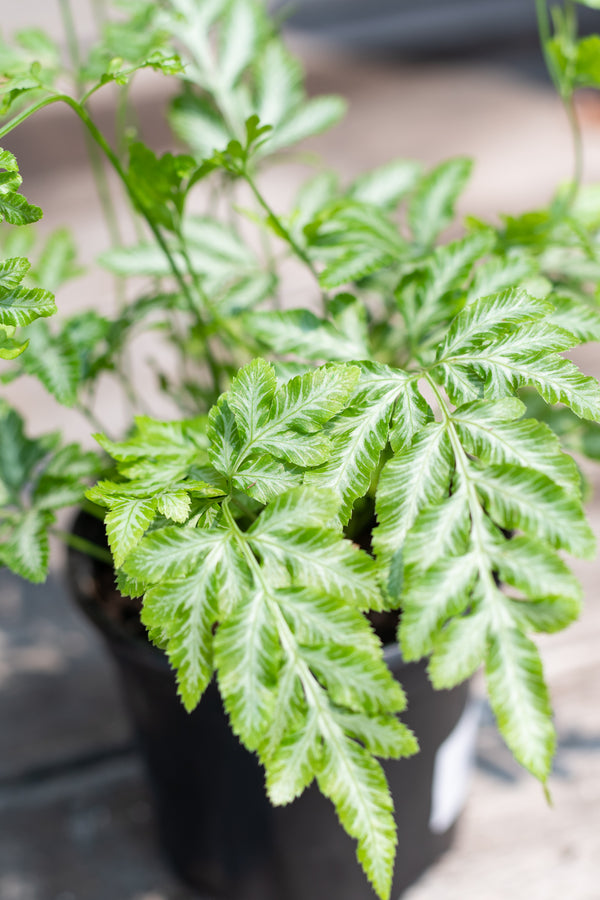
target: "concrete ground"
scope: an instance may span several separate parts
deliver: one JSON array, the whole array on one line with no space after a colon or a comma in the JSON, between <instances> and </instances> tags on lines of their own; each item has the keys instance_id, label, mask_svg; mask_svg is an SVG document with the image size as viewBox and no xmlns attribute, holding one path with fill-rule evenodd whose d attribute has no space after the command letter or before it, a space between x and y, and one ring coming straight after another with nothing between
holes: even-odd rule
<instances>
[{"instance_id":1,"label":"concrete ground","mask_svg":"<svg viewBox=\"0 0 600 900\"><path fill-rule=\"evenodd\" d=\"M0 900L192 900L161 862L152 824L148 793L111 671L96 637L66 601L58 552L48 585L31 588L2 572L0 586ZM600 615L598 563L575 565L585 584L587 602L582 621L567 632L541 642L554 701L560 742L552 788L555 809L548 809L538 785L512 762L488 717L482 726L472 791L453 850L405 896L411 900L598 900L600 841ZM480 216L519 211L545 202L557 182L571 171L569 139L559 104L542 83L524 79L513 71L481 64L412 65L354 62L304 48L311 91L339 91L350 99L347 121L311 145L348 178L393 156L417 157L429 164L458 153L477 158L475 174L460 209ZM21 155L27 195L46 209L46 228L69 222L81 241L83 259L90 260L107 244L91 185L79 165L84 155L77 127L55 108L7 145ZM24 381L10 392L28 411L34 431L56 426L56 412L32 383ZM62 309L108 302L110 279L96 275L71 285L58 300ZM600 180L600 115L594 105L586 104L587 177ZM266 186L274 204L282 208L300 171L296 165L275 168ZM167 138L158 124L156 81L141 87L145 122L160 146ZM61 420L68 436L84 436L87 427L74 413ZM593 347L579 357L588 372L600 375L600 358ZM590 503L591 520L600 535L600 497ZM109 394L102 402L106 411L112 402Z\"/></svg>"}]
</instances>

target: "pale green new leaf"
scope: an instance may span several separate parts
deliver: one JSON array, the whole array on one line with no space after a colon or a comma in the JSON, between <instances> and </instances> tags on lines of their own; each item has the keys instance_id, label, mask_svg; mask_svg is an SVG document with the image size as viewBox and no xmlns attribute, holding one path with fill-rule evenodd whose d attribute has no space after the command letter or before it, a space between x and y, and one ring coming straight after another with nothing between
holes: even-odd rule
<instances>
[{"instance_id":1,"label":"pale green new leaf","mask_svg":"<svg viewBox=\"0 0 600 900\"><path fill-rule=\"evenodd\" d=\"M190 515L191 503L189 494L184 490L173 490L175 491L166 492L157 496L157 511L174 522L181 523L186 522Z\"/></svg>"}]
</instances>

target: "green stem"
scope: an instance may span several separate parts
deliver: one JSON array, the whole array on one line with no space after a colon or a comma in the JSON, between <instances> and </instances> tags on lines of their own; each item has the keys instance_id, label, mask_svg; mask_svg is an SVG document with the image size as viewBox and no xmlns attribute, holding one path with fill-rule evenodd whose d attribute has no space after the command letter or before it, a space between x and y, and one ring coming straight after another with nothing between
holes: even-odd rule
<instances>
[{"instance_id":1,"label":"green stem","mask_svg":"<svg viewBox=\"0 0 600 900\"><path fill-rule=\"evenodd\" d=\"M202 311L195 305L193 311L196 315L198 324L201 329L204 340L204 348L214 387L215 395L215 402L222 392L221 377L221 369L214 356L210 343L210 337L206 323L202 315ZM181 227L178 231L178 235L181 251L198 297L200 303L207 311L210 306L209 300L205 292L198 276L194 268L188 252L187 243Z\"/></svg>"},{"instance_id":2,"label":"green stem","mask_svg":"<svg viewBox=\"0 0 600 900\"><path fill-rule=\"evenodd\" d=\"M568 120L573 142L574 161L573 168L573 180L565 202L565 210L570 210L575 202L581 185L583 174L583 145L580 124L574 102L572 85L568 79L563 78L561 72L557 67L549 46L552 36L552 31L548 9L547 0L536 0L536 9L540 42L549 75L561 100ZM572 0L566 0L565 14L572 23L573 31L576 32L576 17L575 8ZM572 36L576 39L576 33Z\"/></svg>"},{"instance_id":3,"label":"green stem","mask_svg":"<svg viewBox=\"0 0 600 900\"><path fill-rule=\"evenodd\" d=\"M99 149L86 131L85 136L86 148L97 192L111 242L113 247L120 247L122 243L118 222L111 196L108 182ZM66 37L70 60L75 74L75 81L78 94L83 92L83 84L80 71L81 61L76 29L71 7L70 0L59 0L64 31ZM117 295L122 294L121 284L117 281Z\"/></svg>"},{"instance_id":4,"label":"green stem","mask_svg":"<svg viewBox=\"0 0 600 900\"><path fill-rule=\"evenodd\" d=\"M321 289L318 272L306 252L298 244L279 218L275 213L259 190L253 178L246 169L242 174L244 179L250 188L255 198L260 206L265 212L275 226L278 232L284 239L298 259L307 266L320 288ZM324 310L326 313L326 295L322 292Z\"/></svg>"},{"instance_id":5,"label":"green stem","mask_svg":"<svg viewBox=\"0 0 600 900\"><path fill-rule=\"evenodd\" d=\"M59 0L61 16L66 37L69 54L74 69L78 72L80 65L80 56L75 24L70 3L70 0Z\"/></svg>"},{"instance_id":6,"label":"green stem","mask_svg":"<svg viewBox=\"0 0 600 900\"><path fill-rule=\"evenodd\" d=\"M535 0L538 26L538 31L541 47L548 72L555 87L560 96L563 97L563 90L562 81L549 48L549 43L552 37L550 19L547 4L547 0Z\"/></svg>"},{"instance_id":7,"label":"green stem","mask_svg":"<svg viewBox=\"0 0 600 900\"><path fill-rule=\"evenodd\" d=\"M583 153L583 144L580 121L577 113L572 94L569 98L564 100L564 106L568 119L572 136L574 157L573 174L573 179L566 202L568 209L571 209L576 201L581 185L583 177L584 162Z\"/></svg>"},{"instance_id":8,"label":"green stem","mask_svg":"<svg viewBox=\"0 0 600 900\"><path fill-rule=\"evenodd\" d=\"M61 99L76 113L102 151L123 184L136 209L139 209L141 213L167 260L173 275L191 308L194 308L194 300L187 284L160 230L154 221L144 209L143 203L139 203L135 192L130 185L127 175L117 156L84 107L67 95L61 95Z\"/></svg>"},{"instance_id":9,"label":"green stem","mask_svg":"<svg viewBox=\"0 0 600 900\"><path fill-rule=\"evenodd\" d=\"M31 116L35 114L42 109L57 102L64 102L67 95L59 94L53 94L26 109L11 119L0 128L0 140L25 121Z\"/></svg>"},{"instance_id":10,"label":"green stem","mask_svg":"<svg viewBox=\"0 0 600 900\"><path fill-rule=\"evenodd\" d=\"M103 548L84 538L66 531L58 529L52 529L52 534L61 539L66 545L106 564L110 566L114 566L112 555L107 549Z\"/></svg>"}]
</instances>

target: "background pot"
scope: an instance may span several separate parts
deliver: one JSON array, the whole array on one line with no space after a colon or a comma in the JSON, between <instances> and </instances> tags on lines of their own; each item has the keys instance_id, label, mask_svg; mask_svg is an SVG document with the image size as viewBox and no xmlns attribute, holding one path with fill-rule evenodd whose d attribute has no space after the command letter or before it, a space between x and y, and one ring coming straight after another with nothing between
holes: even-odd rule
<instances>
[{"instance_id":1,"label":"background pot","mask_svg":"<svg viewBox=\"0 0 600 900\"><path fill-rule=\"evenodd\" d=\"M144 641L127 636L106 618L96 600L100 565L76 551L69 550L69 577L77 603L98 626L114 660L140 749L149 773L161 839L169 860L184 881L216 898L227 900L372 900L375 896L356 862L354 842L342 831L332 806L313 785L289 807L272 808L265 795L263 772L255 757L246 751L231 731L214 681L193 714L187 714L177 696L174 677L165 656ZM417 733L421 753L410 759L383 763L394 800L398 830L398 851L392 896L396 898L450 845L466 788L475 742L478 714L476 706L469 701L467 684L449 691L433 692L422 664L405 664L396 646L386 647L386 660L408 695L408 709L402 718ZM103 537L103 525L82 513L75 523L74 532L99 542Z\"/></svg>"}]
</instances>

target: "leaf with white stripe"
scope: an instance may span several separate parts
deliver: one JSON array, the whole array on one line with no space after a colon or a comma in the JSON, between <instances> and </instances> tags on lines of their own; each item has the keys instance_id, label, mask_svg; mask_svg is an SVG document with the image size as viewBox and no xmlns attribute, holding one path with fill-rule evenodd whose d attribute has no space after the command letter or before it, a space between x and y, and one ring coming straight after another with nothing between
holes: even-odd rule
<instances>
[{"instance_id":1,"label":"leaf with white stripe","mask_svg":"<svg viewBox=\"0 0 600 900\"><path fill-rule=\"evenodd\" d=\"M509 747L519 762L544 783L549 775L556 741L547 689L544 682L542 666L536 646L516 629L503 629L491 637L489 650L486 662L486 680L491 703L501 731Z\"/></svg>"},{"instance_id":2,"label":"leaf with white stripe","mask_svg":"<svg viewBox=\"0 0 600 900\"><path fill-rule=\"evenodd\" d=\"M444 162L422 178L411 200L409 207L409 223L416 242L424 246L431 246L438 236L451 222L454 216L454 209L457 198L465 187L472 170L472 163L469 159L457 157Z\"/></svg>"},{"instance_id":3,"label":"leaf with white stripe","mask_svg":"<svg viewBox=\"0 0 600 900\"><path fill-rule=\"evenodd\" d=\"M493 520L506 530L519 529L532 537L539 537L558 549L564 549L576 556L591 558L595 552L595 539L592 531L584 516L580 501L544 475L522 467L505 465L501 466L490 466L476 474L475 486Z\"/></svg>"},{"instance_id":4,"label":"leaf with white stripe","mask_svg":"<svg viewBox=\"0 0 600 900\"><path fill-rule=\"evenodd\" d=\"M462 407L453 414L453 421L465 449L486 464L495 465L506 463L536 470L547 476L569 492L577 496L581 493L579 472L572 458L564 453L556 436L547 425L532 419L519 419L526 407L518 400L513 398L494 402L479 402Z\"/></svg>"},{"instance_id":5,"label":"leaf with white stripe","mask_svg":"<svg viewBox=\"0 0 600 900\"><path fill-rule=\"evenodd\" d=\"M281 650L278 633L269 608L268 599L262 586L255 586L254 590L244 597L228 619L219 626L215 640L215 655L218 673L219 689L233 729L249 749L256 750L263 741L274 712L278 674L281 666Z\"/></svg>"},{"instance_id":6,"label":"leaf with white stripe","mask_svg":"<svg viewBox=\"0 0 600 900\"><path fill-rule=\"evenodd\" d=\"M318 776L318 783L322 792L331 799L335 806L341 823L348 833L358 841L357 856L379 897L385 900L390 894L397 838L393 812L393 805L382 768L369 753L355 742L340 735L336 741L324 745L324 764Z\"/></svg>"},{"instance_id":7,"label":"leaf with white stripe","mask_svg":"<svg viewBox=\"0 0 600 900\"><path fill-rule=\"evenodd\" d=\"M106 533L116 567L120 568L124 563L127 556L137 545L155 517L157 505L157 499L131 499L120 501L112 504L105 518Z\"/></svg>"},{"instance_id":8,"label":"leaf with white stripe","mask_svg":"<svg viewBox=\"0 0 600 900\"><path fill-rule=\"evenodd\" d=\"M363 363L361 367L361 377L354 395L346 410L332 420L326 430L332 442L332 449L329 459L323 466L306 474L305 483L323 486L338 492L343 500L339 519L345 524L349 520L354 501L365 494L388 439L390 421L396 402L401 403L409 387L404 373L376 363ZM406 423L399 415L396 430L406 428Z\"/></svg>"},{"instance_id":9,"label":"leaf with white stripe","mask_svg":"<svg viewBox=\"0 0 600 900\"><path fill-rule=\"evenodd\" d=\"M400 550L412 525L423 507L440 499L449 490L454 459L448 436L444 425L435 423L428 426L417 435L410 447L396 454L383 468L377 492L376 509L378 524L373 532L373 545L379 560L385 565L389 564L396 552Z\"/></svg>"},{"instance_id":10,"label":"leaf with white stripe","mask_svg":"<svg viewBox=\"0 0 600 900\"><path fill-rule=\"evenodd\" d=\"M209 555L199 569L184 578L164 581L146 592L141 617L143 624L151 631L160 630L163 646L177 675L178 691L188 713L196 707L212 677L213 671L213 630L218 614L216 599L210 586L214 574Z\"/></svg>"},{"instance_id":11,"label":"leaf with white stripe","mask_svg":"<svg viewBox=\"0 0 600 900\"><path fill-rule=\"evenodd\" d=\"M424 572L418 570L412 578L410 566L405 573L406 585L402 601L402 614L399 632L399 639L403 654L408 661L417 660L429 653L432 649L435 637L446 621L463 612L469 604L472 592L479 570L479 561L472 551L463 556L441 557Z\"/></svg>"}]
</instances>

